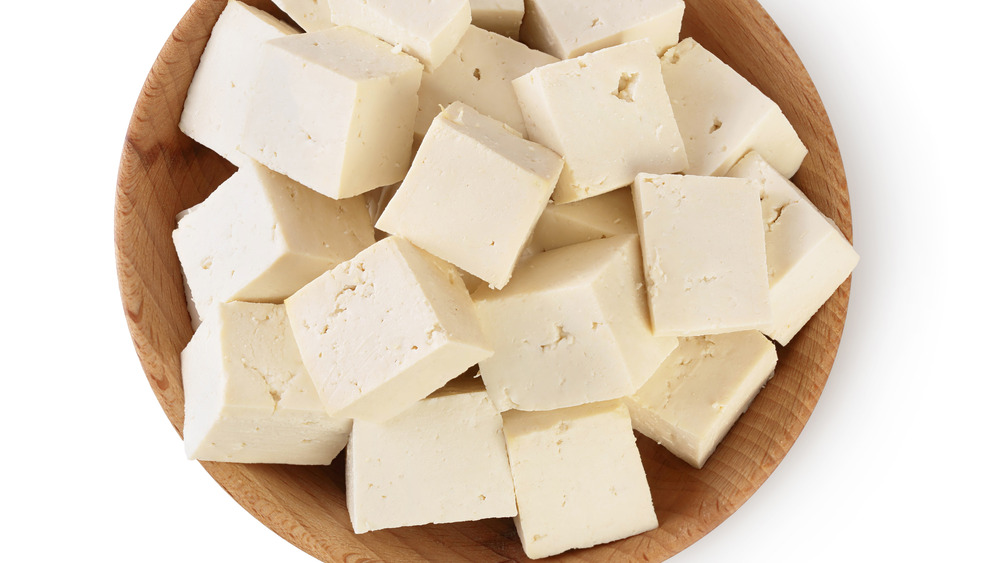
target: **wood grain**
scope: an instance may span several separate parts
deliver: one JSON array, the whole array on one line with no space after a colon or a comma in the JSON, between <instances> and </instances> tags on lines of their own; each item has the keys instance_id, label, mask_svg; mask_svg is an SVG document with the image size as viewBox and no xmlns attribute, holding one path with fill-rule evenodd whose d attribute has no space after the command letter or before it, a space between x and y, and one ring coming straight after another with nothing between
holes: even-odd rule
<instances>
[{"instance_id":1,"label":"wood grain","mask_svg":"<svg viewBox=\"0 0 1000 563\"><path fill-rule=\"evenodd\" d=\"M144 85L125 139L115 203L115 247L124 311L143 369L170 422L180 432L183 420L183 396L178 355L192 334L185 304L180 267L170 237L177 213L201 201L235 170L225 160L182 135L177 126L186 91L212 26L225 5L225 0L197 0L167 40ZM845 321L850 287L849 280L789 345L780 351L777 373L702 470L693 469L641 435L639 445L660 523L659 528L640 536L552 558L568 562L663 561L698 540L740 507L774 470L799 435L816 404L832 367ZM356 536L351 531L345 504L342 458L328 468L204 463L205 469L249 512L290 542L323 561L464 561L477 562L526 561L510 519L382 531ZM683 36L692 36L752 81L782 107L810 151L795 181L823 212L831 216L850 239L852 231L849 195L837 142L818 93L791 46L759 4L751 0L688 0ZM279 15L270 1L247 2Z\"/></svg>"}]
</instances>

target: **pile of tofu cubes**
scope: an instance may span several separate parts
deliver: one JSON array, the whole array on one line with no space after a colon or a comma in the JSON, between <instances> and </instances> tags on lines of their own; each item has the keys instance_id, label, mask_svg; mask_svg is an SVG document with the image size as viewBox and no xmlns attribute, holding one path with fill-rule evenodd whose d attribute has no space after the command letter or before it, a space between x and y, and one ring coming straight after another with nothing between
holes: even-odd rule
<instances>
[{"instance_id":1,"label":"pile of tofu cubes","mask_svg":"<svg viewBox=\"0 0 1000 563\"><path fill-rule=\"evenodd\" d=\"M776 343L785 345L851 273L859 258L841 232L790 182L807 151L777 105L693 39L679 40L683 0L287 0L275 2L305 33L267 13L231 0L214 27L179 119L182 132L231 161L239 170L202 203L182 213L173 236L187 286L196 333L182 354L187 454L201 460L253 463L328 464L345 448L348 509L355 531L512 516L526 554L538 558L627 537L658 526L633 428L692 465L700 468L776 368Z\"/></svg>"}]
</instances>

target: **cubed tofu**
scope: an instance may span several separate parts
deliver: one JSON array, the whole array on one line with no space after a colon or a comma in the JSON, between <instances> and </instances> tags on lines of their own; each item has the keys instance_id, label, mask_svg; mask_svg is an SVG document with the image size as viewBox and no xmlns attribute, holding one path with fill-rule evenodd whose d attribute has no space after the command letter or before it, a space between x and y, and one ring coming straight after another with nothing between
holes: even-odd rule
<instances>
[{"instance_id":1,"label":"cubed tofu","mask_svg":"<svg viewBox=\"0 0 1000 563\"><path fill-rule=\"evenodd\" d=\"M470 0L472 24L480 28L517 40L524 15L525 9L524 0Z\"/></svg>"},{"instance_id":2,"label":"cubed tofu","mask_svg":"<svg viewBox=\"0 0 1000 563\"><path fill-rule=\"evenodd\" d=\"M561 204L592 197L629 185L638 173L664 174L678 172L687 167L685 147L675 121L655 51L648 41L637 41L538 68L513 82L530 139L549 147L564 157L566 165L553 196L554 203Z\"/></svg>"},{"instance_id":3,"label":"cubed tofu","mask_svg":"<svg viewBox=\"0 0 1000 563\"><path fill-rule=\"evenodd\" d=\"M488 116L503 122L523 135L527 133L519 105L511 81L536 68L558 61L554 57L531 49L516 41L471 25L462 40L451 55L436 70L424 72L419 93L419 103L415 129L417 137L423 137L433 120L443 108L456 101L461 101Z\"/></svg>"},{"instance_id":4,"label":"cubed tofu","mask_svg":"<svg viewBox=\"0 0 1000 563\"><path fill-rule=\"evenodd\" d=\"M637 237L624 235L579 244L540 254L524 261L510 284L499 292L482 287L473 295L487 340L495 350L494 356L479 362L483 381L493 401L501 411L515 409L527 411L548 410L629 396L642 385L677 345L675 337L655 338L649 324L642 279L640 251Z\"/></svg>"},{"instance_id":5,"label":"cubed tofu","mask_svg":"<svg viewBox=\"0 0 1000 563\"><path fill-rule=\"evenodd\" d=\"M586 53L632 41L643 39L649 40L658 54L677 44L685 5L683 0L630 0L626 2L615 0L525 0L525 14L521 31L521 41L532 47L563 59L574 58Z\"/></svg>"},{"instance_id":6,"label":"cubed tofu","mask_svg":"<svg viewBox=\"0 0 1000 563\"><path fill-rule=\"evenodd\" d=\"M562 159L549 149L524 139L515 131L457 101L435 118L407 176L379 219L376 227L386 232L405 237L418 246L499 288L508 282L518 258L553 191L563 165Z\"/></svg>"},{"instance_id":7,"label":"cubed tofu","mask_svg":"<svg viewBox=\"0 0 1000 563\"><path fill-rule=\"evenodd\" d=\"M334 416L381 422L391 419L493 353L483 335L467 290L455 268L437 259L398 237L389 237L368 248L352 259L325 273L285 301L292 330L306 366L329 413Z\"/></svg>"},{"instance_id":8,"label":"cubed tofu","mask_svg":"<svg viewBox=\"0 0 1000 563\"><path fill-rule=\"evenodd\" d=\"M532 559L548 557L571 549L588 547L621 539L653 529L658 525L647 480L640 458L627 409L621 401L611 401L545 412L528 412L510 411L502 415L518 508L514 523L525 552Z\"/></svg>"},{"instance_id":9,"label":"cubed tofu","mask_svg":"<svg viewBox=\"0 0 1000 563\"><path fill-rule=\"evenodd\" d=\"M323 272L352 257L374 242L374 231L362 198L332 200L260 165L252 164L240 169L203 202L181 218L173 235L174 244L196 309L201 315L215 303L224 303L232 300L279 303Z\"/></svg>"},{"instance_id":10,"label":"cubed tofu","mask_svg":"<svg viewBox=\"0 0 1000 563\"><path fill-rule=\"evenodd\" d=\"M256 8L231 0L221 14L206 45L188 91L179 125L181 131L196 141L218 153L237 166L244 166L250 160L239 150L240 140L250 108L250 101L264 42L298 32L291 26Z\"/></svg>"},{"instance_id":11,"label":"cubed tofu","mask_svg":"<svg viewBox=\"0 0 1000 563\"><path fill-rule=\"evenodd\" d=\"M741 158L751 150L757 151L786 177L790 177L797 171L808 152L790 123L776 104L730 67L692 39L688 38L664 54L661 61L661 69L677 122L686 145L689 164L683 173L695 175L723 175Z\"/></svg>"},{"instance_id":12,"label":"cubed tofu","mask_svg":"<svg viewBox=\"0 0 1000 563\"><path fill-rule=\"evenodd\" d=\"M353 196L402 180L410 163L418 92L422 69L418 61L407 55L393 51L391 46L363 32L347 27L338 27L312 33L300 34L270 41L265 45L240 149L257 161L327 196L340 199Z\"/></svg>"},{"instance_id":13,"label":"cubed tofu","mask_svg":"<svg viewBox=\"0 0 1000 563\"><path fill-rule=\"evenodd\" d=\"M649 306L654 333L658 335L690 336L734 332L766 327L771 321L763 224L760 220L761 208L758 188L745 179L671 175L658 176L639 174L632 189L641 240Z\"/></svg>"},{"instance_id":14,"label":"cubed tofu","mask_svg":"<svg viewBox=\"0 0 1000 563\"><path fill-rule=\"evenodd\" d=\"M859 261L859 256L835 224L818 210L800 190L756 152L750 152L729 172L729 176L750 179L761 192L772 316L772 322L762 330L767 336L786 346L795 335L851 274Z\"/></svg>"},{"instance_id":15,"label":"cubed tofu","mask_svg":"<svg viewBox=\"0 0 1000 563\"><path fill-rule=\"evenodd\" d=\"M334 26L331 16L329 0L273 0L274 4L283 11L304 30L308 32L319 31Z\"/></svg>"},{"instance_id":16,"label":"cubed tofu","mask_svg":"<svg viewBox=\"0 0 1000 563\"><path fill-rule=\"evenodd\" d=\"M540 251L547 251L583 242L625 234L638 234L632 195L629 188L623 188L602 195L572 203L557 205L550 203L543 212L537 224L529 245Z\"/></svg>"},{"instance_id":17,"label":"cubed tofu","mask_svg":"<svg viewBox=\"0 0 1000 563\"><path fill-rule=\"evenodd\" d=\"M351 426L350 421L328 416L306 371L291 333L283 305L234 302L215 306L206 313L205 319L181 354L181 367L185 396L184 441L186 453L190 458L205 461L310 465L328 465L346 445Z\"/></svg>"},{"instance_id":18,"label":"cubed tofu","mask_svg":"<svg viewBox=\"0 0 1000 563\"><path fill-rule=\"evenodd\" d=\"M727 334L682 338L679 346L638 392L625 400L631 414L634 428L664 446L675 455L696 468L701 468L773 373L777 362L775 345L757 330Z\"/></svg>"},{"instance_id":19,"label":"cubed tofu","mask_svg":"<svg viewBox=\"0 0 1000 563\"><path fill-rule=\"evenodd\" d=\"M429 69L435 69L454 50L471 23L471 9L469 0L425 0L419 3L408 0L329 0L333 23L359 29L371 34L391 44L399 46L402 50L418 59Z\"/></svg>"},{"instance_id":20,"label":"cubed tofu","mask_svg":"<svg viewBox=\"0 0 1000 563\"><path fill-rule=\"evenodd\" d=\"M347 505L354 531L360 533L388 528L435 523L446 523L515 516L517 512L512 480L502 429L501 415L492 404L480 383L457 380L443 389L420 401L389 421L381 424L355 420L347 452L346 475Z\"/></svg>"}]
</instances>

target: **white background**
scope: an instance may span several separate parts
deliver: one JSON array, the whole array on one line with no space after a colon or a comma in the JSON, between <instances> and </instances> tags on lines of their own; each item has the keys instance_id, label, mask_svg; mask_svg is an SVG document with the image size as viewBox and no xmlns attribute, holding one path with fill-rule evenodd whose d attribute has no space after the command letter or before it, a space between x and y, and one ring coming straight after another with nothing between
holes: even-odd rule
<instances>
[{"instance_id":1,"label":"white background","mask_svg":"<svg viewBox=\"0 0 1000 563\"><path fill-rule=\"evenodd\" d=\"M754 497L715 531L676 558L676 562L996 561L995 543L1000 497L996 401L1000 398L998 277L1000 206L996 24L1000 12L991 1L761 0L803 59L823 97L843 150L854 210L855 241L863 260L855 275L848 322L837 362L817 409L791 453ZM74 2L8 2L2 42L2 252L2 353L0 561L100 560L105 561L312 561L244 512L196 463L185 460L181 443L157 404L132 349L117 293L112 240L113 197L119 156L129 116L149 66L190 0Z\"/></svg>"}]
</instances>

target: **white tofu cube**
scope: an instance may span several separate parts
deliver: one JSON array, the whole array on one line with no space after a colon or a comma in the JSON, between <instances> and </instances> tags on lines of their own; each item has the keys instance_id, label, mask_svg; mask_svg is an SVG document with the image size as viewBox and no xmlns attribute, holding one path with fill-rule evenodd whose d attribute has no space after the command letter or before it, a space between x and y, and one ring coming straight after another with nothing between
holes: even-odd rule
<instances>
[{"instance_id":1,"label":"white tofu cube","mask_svg":"<svg viewBox=\"0 0 1000 563\"><path fill-rule=\"evenodd\" d=\"M638 234L632 195L629 188L623 188L605 194L577 202L559 205L549 204L542 213L529 244L538 251L547 251L583 242L625 234Z\"/></svg>"},{"instance_id":2,"label":"white tofu cube","mask_svg":"<svg viewBox=\"0 0 1000 563\"><path fill-rule=\"evenodd\" d=\"M469 0L425 0L419 3L408 0L329 0L333 20L336 24L360 29L400 48L407 53L417 58L430 69L436 68L455 49L471 22L471 10Z\"/></svg>"},{"instance_id":3,"label":"white tofu cube","mask_svg":"<svg viewBox=\"0 0 1000 563\"><path fill-rule=\"evenodd\" d=\"M355 420L347 452L346 477L347 505L354 531L360 533L389 528L435 523L446 523L515 516L517 512L512 479L502 429L502 418L479 383L462 381L459 385L451 384L440 391L420 401L389 421L381 424Z\"/></svg>"},{"instance_id":4,"label":"white tofu cube","mask_svg":"<svg viewBox=\"0 0 1000 563\"><path fill-rule=\"evenodd\" d=\"M413 165L395 196L391 200L377 223L378 229L406 238L418 246L499 288L506 284L534 226L551 195L563 165L561 158L549 149L524 139L513 130L457 101L435 119L415 158Z\"/></svg>"},{"instance_id":5,"label":"white tofu cube","mask_svg":"<svg viewBox=\"0 0 1000 563\"><path fill-rule=\"evenodd\" d=\"M232 300L279 303L323 272L352 257L374 242L374 231L362 199L332 200L260 165L252 164L238 170L202 203L181 218L173 235L174 244L197 311L203 315L214 303L224 303Z\"/></svg>"},{"instance_id":6,"label":"white tofu cube","mask_svg":"<svg viewBox=\"0 0 1000 563\"><path fill-rule=\"evenodd\" d=\"M663 55L661 69L676 119L686 146L689 165L683 172L694 175L723 175L750 150L758 151L786 177L791 177L798 169L807 153L806 148L779 107L734 70L689 37Z\"/></svg>"},{"instance_id":7,"label":"white tofu cube","mask_svg":"<svg viewBox=\"0 0 1000 563\"><path fill-rule=\"evenodd\" d=\"M250 101L263 46L266 41L298 32L289 25L258 9L237 1L229 1L219 18L206 45L188 91L179 125L181 131L196 141L218 153L237 166L244 166L250 160L239 150L240 140L250 107Z\"/></svg>"},{"instance_id":8,"label":"white tofu cube","mask_svg":"<svg viewBox=\"0 0 1000 563\"><path fill-rule=\"evenodd\" d=\"M555 555L571 549L588 547L621 539L656 528L657 522L645 473L640 458L627 409L621 401L610 401L554 411L526 413L513 410L502 415L519 514L513 520L527 557L536 559Z\"/></svg>"},{"instance_id":9,"label":"white tofu cube","mask_svg":"<svg viewBox=\"0 0 1000 563\"><path fill-rule=\"evenodd\" d=\"M402 180L410 163L414 122L422 67L414 58L393 51L392 47L356 29L341 27L269 41L265 46L240 150L254 159L329 197L346 198Z\"/></svg>"},{"instance_id":10,"label":"white tofu cube","mask_svg":"<svg viewBox=\"0 0 1000 563\"><path fill-rule=\"evenodd\" d=\"M624 2L613 0L525 0L525 14L521 31L521 39L525 44L563 59L573 58L591 52L628 42L645 39L651 43L658 54L663 53L667 48L677 44L685 5L683 0L631 0Z\"/></svg>"},{"instance_id":11,"label":"white tofu cube","mask_svg":"<svg viewBox=\"0 0 1000 563\"><path fill-rule=\"evenodd\" d=\"M319 31L334 26L331 15L329 0L273 0L274 4L283 11L304 30L308 32Z\"/></svg>"},{"instance_id":12,"label":"white tofu cube","mask_svg":"<svg viewBox=\"0 0 1000 563\"><path fill-rule=\"evenodd\" d=\"M675 455L696 468L701 468L773 373L777 360L775 345L756 330L729 334L682 338L678 347L644 386L633 396L625 400L631 414L634 428L664 446Z\"/></svg>"},{"instance_id":13,"label":"white tofu cube","mask_svg":"<svg viewBox=\"0 0 1000 563\"><path fill-rule=\"evenodd\" d=\"M392 418L492 354L474 314L474 306L460 277L453 267L425 253L400 237L390 237L377 243L350 260L325 273L286 300L287 311L303 360L329 413L334 416L380 422Z\"/></svg>"},{"instance_id":14,"label":"white tofu cube","mask_svg":"<svg viewBox=\"0 0 1000 563\"><path fill-rule=\"evenodd\" d=\"M628 396L640 387L677 345L675 337L657 338L651 334L643 288L638 238L632 235L592 241L539 254L524 261L510 284L499 292L482 287L473 295L486 337L496 352L493 356L480 362L482 378L493 401L501 411L512 409L528 411L555 409Z\"/></svg>"},{"instance_id":15,"label":"white tofu cube","mask_svg":"<svg viewBox=\"0 0 1000 563\"><path fill-rule=\"evenodd\" d=\"M566 165L553 196L556 204L566 203L602 194L630 184L639 172L662 174L677 172L687 167L684 143L678 130L663 81L658 58L651 44L645 41L637 41L538 68L513 82L530 138L554 150L565 158Z\"/></svg>"},{"instance_id":16,"label":"white tofu cube","mask_svg":"<svg viewBox=\"0 0 1000 563\"><path fill-rule=\"evenodd\" d=\"M639 174L633 187L639 231L641 239L649 305L654 333L658 335L692 336L763 328L771 322L764 238L759 191L750 181L741 179L674 175L656 176Z\"/></svg>"},{"instance_id":17,"label":"white tofu cube","mask_svg":"<svg viewBox=\"0 0 1000 563\"><path fill-rule=\"evenodd\" d=\"M471 9L472 25L517 40L524 15L525 9L524 0L470 0Z\"/></svg>"},{"instance_id":18,"label":"white tofu cube","mask_svg":"<svg viewBox=\"0 0 1000 563\"><path fill-rule=\"evenodd\" d=\"M761 192L772 315L772 322L761 331L783 345L787 345L795 335L851 274L859 261L858 254L836 225L819 211L799 189L755 152L750 152L727 175L751 180Z\"/></svg>"},{"instance_id":19,"label":"white tofu cube","mask_svg":"<svg viewBox=\"0 0 1000 563\"><path fill-rule=\"evenodd\" d=\"M349 420L332 418L328 416L306 371L291 333L283 305L231 303L213 307L180 356L185 400L184 439L186 453L190 458L205 461L310 465L328 465L345 446L351 426Z\"/></svg>"},{"instance_id":20,"label":"white tofu cube","mask_svg":"<svg viewBox=\"0 0 1000 563\"><path fill-rule=\"evenodd\" d=\"M419 93L419 102L415 130L418 137L422 137L441 110L456 101L461 101L488 116L503 122L523 135L527 133L521 111L511 81L536 68L557 61L554 57L531 49L516 41L471 25L462 40L451 55L436 70L424 72Z\"/></svg>"}]
</instances>

